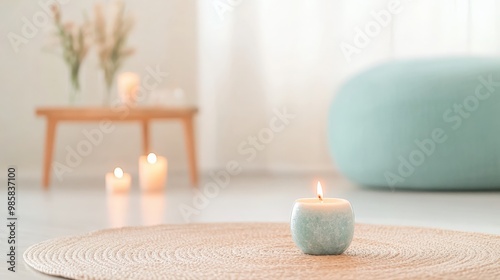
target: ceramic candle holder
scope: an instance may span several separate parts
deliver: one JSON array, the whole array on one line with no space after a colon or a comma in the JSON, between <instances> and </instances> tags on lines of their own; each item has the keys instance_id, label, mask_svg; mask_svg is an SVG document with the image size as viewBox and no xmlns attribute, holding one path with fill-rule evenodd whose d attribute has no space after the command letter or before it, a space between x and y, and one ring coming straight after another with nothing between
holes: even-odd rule
<instances>
[{"instance_id":1,"label":"ceramic candle holder","mask_svg":"<svg viewBox=\"0 0 500 280\"><path fill-rule=\"evenodd\" d=\"M351 205L347 200L334 198L325 198L321 200L315 198L307 199L296 199L293 209L291 219L291 231L293 240L299 249L301 249L304 253L314 255L338 255L343 253L349 246L352 240L354 232L354 214Z\"/></svg>"}]
</instances>

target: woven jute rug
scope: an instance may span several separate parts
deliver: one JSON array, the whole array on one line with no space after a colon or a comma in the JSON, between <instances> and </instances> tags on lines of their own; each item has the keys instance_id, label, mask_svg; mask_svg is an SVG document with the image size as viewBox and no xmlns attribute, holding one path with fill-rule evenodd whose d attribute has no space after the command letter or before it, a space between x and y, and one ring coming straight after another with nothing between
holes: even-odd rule
<instances>
[{"instance_id":1,"label":"woven jute rug","mask_svg":"<svg viewBox=\"0 0 500 280\"><path fill-rule=\"evenodd\" d=\"M239 224L209 224L165 225L149 227L133 227L103 230L84 235L59 238L43 242L30 247L24 254L25 262L36 270L47 274L75 279L309 279L500 279L500 236L421 228L371 225L356 225L354 239L350 247L342 256L316 256L306 255L296 248L291 238L289 224L244 223Z\"/></svg>"}]
</instances>

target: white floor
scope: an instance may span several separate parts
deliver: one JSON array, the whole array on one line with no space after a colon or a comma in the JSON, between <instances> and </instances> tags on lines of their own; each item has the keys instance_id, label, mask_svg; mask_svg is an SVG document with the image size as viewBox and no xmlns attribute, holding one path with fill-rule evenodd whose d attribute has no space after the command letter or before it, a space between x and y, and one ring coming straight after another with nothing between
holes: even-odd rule
<instances>
[{"instance_id":1,"label":"white floor","mask_svg":"<svg viewBox=\"0 0 500 280\"><path fill-rule=\"evenodd\" d=\"M89 179L81 180L68 178L64 183L57 183L48 191L43 191L37 182L23 182L18 193L18 223L17 236L19 247L17 273L8 272L4 260L0 274L0 279L46 279L51 278L35 272L26 266L22 260L22 254L30 245L48 239L66 235L78 234L105 228L132 225L149 225L161 223L186 223L179 207L192 207L198 211L189 217L190 222L204 223L209 222L288 222L294 200L301 197L315 197L315 176L301 175L253 175L241 175L232 178L229 185L213 197L206 200L197 200L198 204L206 203L200 207L193 206L193 198L199 198L198 194L191 188L185 176L179 176L169 179L168 187L164 193L146 195L139 192L135 183L133 191L127 195L109 195L105 192L102 180ZM386 191L363 189L351 184L339 176L321 176L325 191L325 197L339 197L347 199L352 203L358 223L369 223L420 226L500 234L500 192L440 192ZM2 237L2 252L7 251L7 245ZM2 198L0 205L5 205L5 193L1 192ZM207 177L202 182L201 187L211 180Z\"/></svg>"}]
</instances>

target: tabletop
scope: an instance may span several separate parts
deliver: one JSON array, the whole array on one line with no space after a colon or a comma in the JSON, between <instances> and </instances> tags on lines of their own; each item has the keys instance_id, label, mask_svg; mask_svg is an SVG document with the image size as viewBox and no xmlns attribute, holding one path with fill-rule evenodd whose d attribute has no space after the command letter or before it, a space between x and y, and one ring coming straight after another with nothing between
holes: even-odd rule
<instances>
[{"instance_id":1,"label":"tabletop","mask_svg":"<svg viewBox=\"0 0 500 280\"><path fill-rule=\"evenodd\" d=\"M171 107L149 106L131 107L123 106L121 107L40 107L36 108L36 115L63 120L98 120L102 119L123 120L134 120L160 118L180 118L192 116L198 112L198 108L193 106L179 107Z\"/></svg>"}]
</instances>

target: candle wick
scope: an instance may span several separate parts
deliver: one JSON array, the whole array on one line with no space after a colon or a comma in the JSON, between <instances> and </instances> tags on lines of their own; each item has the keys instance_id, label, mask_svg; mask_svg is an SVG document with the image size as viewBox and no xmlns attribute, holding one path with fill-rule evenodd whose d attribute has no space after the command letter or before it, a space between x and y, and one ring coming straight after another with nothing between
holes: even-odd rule
<instances>
[{"instance_id":1,"label":"candle wick","mask_svg":"<svg viewBox=\"0 0 500 280\"><path fill-rule=\"evenodd\" d=\"M323 202L322 196L320 195L318 195L319 200L322 202Z\"/></svg>"}]
</instances>

